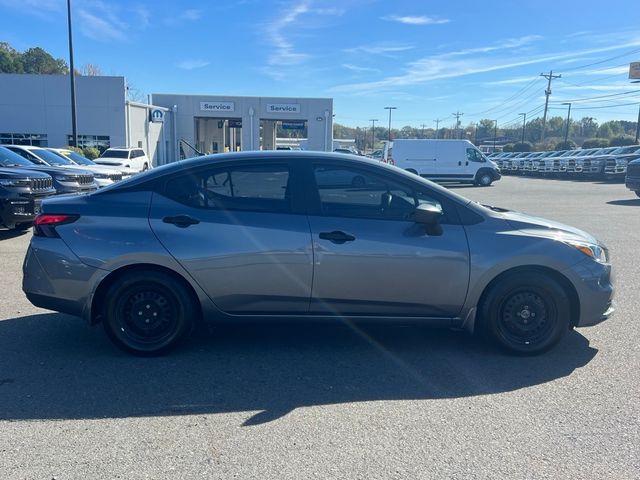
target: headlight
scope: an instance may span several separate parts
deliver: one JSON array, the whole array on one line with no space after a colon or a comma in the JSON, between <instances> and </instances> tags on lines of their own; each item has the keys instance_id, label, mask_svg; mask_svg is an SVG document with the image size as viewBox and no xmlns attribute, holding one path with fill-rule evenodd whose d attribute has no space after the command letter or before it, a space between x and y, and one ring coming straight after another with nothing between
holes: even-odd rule
<instances>
[{"instance_id":1,"label":"headlight","mask_svg":"<svg viewBox=\"0 0 640 480\"><path fill-rule=\"evenodd\" d=\"M77 178L75 176L61 175L57 175L55 176L56 180L57 180L61 182L77 182Z\"/></svg>"},{"instance_id":2,"label":"headlight","mask_svg":"<svg viewBox=\"0 0 640 480\"><path fill-rule=\"evenodd\" d=\"M25 178L0 178L0 185L7 187L29 187L30 183L29 179Z\"/></svg>"},{"instance_id":3,"label":"headlight","mask_svg":"<svg viewBox=\"0 0 640 480\"><path fill-rule=\"evenodd\" d=\"M608 254L607 250L599 245L594 244L586 242L569 241L565 241L564 243L579 250L586 255L590 257L597 262L602 263L608 263Z\"/></svg>"}]
</instances>

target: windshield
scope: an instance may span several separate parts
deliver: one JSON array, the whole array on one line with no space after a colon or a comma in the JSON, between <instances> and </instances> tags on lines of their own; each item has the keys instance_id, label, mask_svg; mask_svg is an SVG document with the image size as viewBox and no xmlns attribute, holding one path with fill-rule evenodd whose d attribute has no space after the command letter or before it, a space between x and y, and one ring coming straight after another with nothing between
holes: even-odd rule
<instances>
[{"instance_id":1,"label":"windshield","mask_svg":"<svg viewBox=\"0 0 640 480\"><path fill-rule=\"evenodd\" d=\"M15 167L19 166L28 167L33 167L34 163L22 157L16 153L4 147L0 146L0 165L4 167Z\"/></svg>"},{"instance_id":2,"label":"windshield","mask_svg":"<svg viewBox=\"0 0 640 480\"><path fill-rule=\"evenodd\" d=\"M129 151L127 150L119 150L107 149L101 156L100 158L111 158L128 159L129 155Z\"/></svg>"},{"instance_id":3,"label":"windshield","mask_svg":"<svg viewBox=\"0 0 640 480\"><path fill-rule=\"evenodd\" d=\"M92 161L76 152L71 150L67 151L66 150L60 153L68 158L78 165L89 166L95 166L96 164Z\"/></svg>"},{"instance_id":4,"label":"windshield","mask_svg":"<svg viewBox=\"0 0 640 480\"><path fill-rule=\"evenodd\" d=\"M52 166L73 166L73 163L57 154L45 149L39 148L29 150L35 155L36 155L43 160L48 164Z\"/></svg>"}]
</instances>

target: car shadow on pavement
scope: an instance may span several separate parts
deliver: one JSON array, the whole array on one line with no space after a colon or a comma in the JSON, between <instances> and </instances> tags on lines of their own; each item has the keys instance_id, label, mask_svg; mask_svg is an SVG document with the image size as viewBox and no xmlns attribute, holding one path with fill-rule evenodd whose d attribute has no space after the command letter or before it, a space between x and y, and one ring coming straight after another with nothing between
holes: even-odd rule
<instances>
[{"instance_id":1,"label":"car shadow on pavement","mask_svg":"<svg viewBox=\"0 0 640 480\"><path fill-rule=\"evenodd\" d=\"M638 199L615 200L607 202L607 204L611 205L624 206L640 206L640 198L636 198Z\"/></svg>"},{"instance_id":2,"label":"car shadow on pavement","mask_svg":"<svg viewBox=\"0 0 640 480\"><path fill-rule=\"evenodd\" d=\"M7 229L0 229L0 241L7 239L10 239L18 237L24 235L28 234L31 230L19 230L15 229L11 230Z\"/></svg>"},{"instance_id":3,"label":"car shadow on pavement","mask_svg":"<svg viewBox=\"0 0 640 480\"><path fill-rule=\"evenodd\" d=\"M165 357L139 358L122 353L109 343L100 327L89 327L79 319L60 314L49 313L0 321L0 420L58 419L88 419L249 412L244 426L265 423L279 418L299 407L379 400L431 400L495 394L525 388L559 379L588 364L597 352L581 334L571 331L554 350L537 357L512 357L476 342L466 333L388 324L355 325L348 323L259 323L252 325L215 326L210 333L204 329Z\"/></svg>"}]
</instances>

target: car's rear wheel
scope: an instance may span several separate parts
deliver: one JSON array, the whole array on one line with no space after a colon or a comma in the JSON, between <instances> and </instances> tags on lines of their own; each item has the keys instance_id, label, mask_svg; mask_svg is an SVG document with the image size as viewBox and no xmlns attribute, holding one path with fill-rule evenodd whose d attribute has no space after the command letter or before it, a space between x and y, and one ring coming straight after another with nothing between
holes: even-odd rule
<instances>
[{"instance_id":1,"label":"car's rear wheel","mask_svg":"<svg viewBox=\"0 0 640 480\"><path fill-rule=\"evenodd\" d=\"M27 222L29 223L24 223L16 224L13 229L13 230L20 231L25 231L32 227L33 223L31 222Z\"/></svg>"},{"instance_id":2,"label":"car's rear wheel","mask_svg":"<svg viewBox=\"0 0 640 480\"><path fill-rule=\"evenodd\" d=\"M143 164L142 171L145 171L149 169L147 168L149 168L147 163L146 162Z\"/></svg>"},{"instance_id":3,"label":"car's rear wheel","mask_svg":"<svg viewBox=\"0 0 640 480\"><path fill-rule=\"evenodd\" d=\"M162 354L174 347L193 327L195 315L194 302L186 287L177 279L163 272L151 271L140 271L126 274L115 282L107 292L103 313L103 326L110 339L120 348L131 353L148 356Z\"/></svg>"},{"instance_id":4,"label":"car's rear wheel","mask_svg":"<svg viewBox=\"0 0 640 480\"><path fill-rule=\"evenodd\" d=\"M570 320L570 303L567 294L561 285L551 276L538 272L522 272L506 276L493 285L487 293L479 310L479 328L494 344L515 354L532 355L544 352L557 344L569 328Z\"/></svg>"},{"instance_id":5,"label":"car's rear wheel","mask_svg":"<svg viewBox=\"0 0 640 480\"><path fill-rule=\"evenodd\" d=\"M635 191L635 193L639 198L640 196L640 189L639 191Z\"/></svg>"}]
</instances>

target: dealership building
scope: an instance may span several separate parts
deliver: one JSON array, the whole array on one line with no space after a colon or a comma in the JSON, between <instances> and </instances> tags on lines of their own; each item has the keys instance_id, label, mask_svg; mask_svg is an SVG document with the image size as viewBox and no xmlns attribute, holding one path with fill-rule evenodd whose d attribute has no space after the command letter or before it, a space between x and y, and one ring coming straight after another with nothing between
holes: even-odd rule
<instances>
[{"instance_id":1,"label":"dealership building","mask_svg":"<svg viewBox=\"0 0 640 480\"><path fill-rule=\"evenodd\" d=\"M280 129L297 131L295 136L305 137L304 149L319 151L331 151L333 142L333 100L328 98L248 97L211 95L190 95L155 93L149 96L149 103L127 101L125 77L99 76L76 76L76 93L78 146L85 147L94 146L102 150L108 147L139 147L145 150L156 166L200 154L253 150L272 150L277 148L276 132ZM69 76L60 75L0 74L0 144L20 144L59 147L69 145L72 141Z\"/></svg>"}]
</instances>

